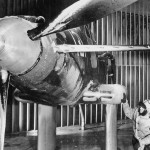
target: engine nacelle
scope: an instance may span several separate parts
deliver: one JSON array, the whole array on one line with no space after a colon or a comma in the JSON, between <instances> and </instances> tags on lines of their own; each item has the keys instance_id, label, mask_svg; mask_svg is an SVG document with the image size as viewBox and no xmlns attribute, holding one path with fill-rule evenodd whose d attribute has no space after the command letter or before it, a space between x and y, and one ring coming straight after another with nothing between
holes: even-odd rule
<instances>
[{"instance_id":1,"label":"engine nacelle","mask_svg":"<svg viewBox=\"0 0 150 150\"><path fill-rule=\"evenodd\" d=\"M66 53L68 54L59 53L54 50L54 45L61 44L92 44L95 42L91 39L90 34L87 35L86 29L77 28L59 33L48 35L37 40L33 41L27 36L27 31L37 26L37 24L20 17L11 16L9 17L5 17L0 20L0 67L7 71L11 74L10 83L20 91L16 93L16 97L20 100L22 97L26 103L30 98L32 102L48 105L53 105L63 104L70 105L74 104L82 97L82 93L91 79L88 76L85 72L85 63L82 57L76 54Z\"/></svg>"}]
</instances>

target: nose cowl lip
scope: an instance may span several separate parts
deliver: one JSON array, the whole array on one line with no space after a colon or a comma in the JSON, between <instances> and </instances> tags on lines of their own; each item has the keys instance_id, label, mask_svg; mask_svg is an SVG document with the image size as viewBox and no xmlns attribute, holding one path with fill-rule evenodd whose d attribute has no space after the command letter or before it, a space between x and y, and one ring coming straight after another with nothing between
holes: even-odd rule
<instances>
[{"instance_id":1,"label":"nose cowl lip","mask_svg":"<svg viewBox=\"0 0 150 150\"><path fill-rule=\"evenodd\" d=\"M3 37L1 35L0 37L0 52L3 51L3 50L5 46L5 42Z\"/></svg>"}]
</instances>

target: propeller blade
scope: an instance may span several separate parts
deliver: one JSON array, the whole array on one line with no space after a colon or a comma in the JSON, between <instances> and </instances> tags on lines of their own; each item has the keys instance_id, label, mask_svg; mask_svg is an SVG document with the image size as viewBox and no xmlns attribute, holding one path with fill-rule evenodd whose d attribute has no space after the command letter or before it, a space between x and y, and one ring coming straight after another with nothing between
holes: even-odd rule
<instances>
[{"instance_id":1,"label":"propeller blade","mask_svg":"<svg viewBox=\"0 0 150 150\"><path fill-rule=\"evenodd\" d=\"M38 27L28 31L28 36L33 40L35 40L39 38L48 34L59 32L64 30L74 28L82 25L87 24L91 22L101 18L105 16L121 9L133 3L138 0L85 0L79 0L68 7L62 11L58 17L51 22L46 21L46 22L38 26Z\"/></svg>"},{"instance_id":2,"label":"propeller blade","mask_svg":"<svg viewBox=\"0 0 150 150\"><path fill-rule=\"evenodd\" d=\"M56 51L62 53L71 53L76 52L74 53L79 52L105 52L120 51L138 51L142 50L142 51L146 50L144 51L150 50L150 46L148 45L142 45L136 46L132 45L134 46L130 45L131 46L123 45L71 45L67 44L59 45L55 45L53 44L54 51Z\"/></svg>"}]
</instances>

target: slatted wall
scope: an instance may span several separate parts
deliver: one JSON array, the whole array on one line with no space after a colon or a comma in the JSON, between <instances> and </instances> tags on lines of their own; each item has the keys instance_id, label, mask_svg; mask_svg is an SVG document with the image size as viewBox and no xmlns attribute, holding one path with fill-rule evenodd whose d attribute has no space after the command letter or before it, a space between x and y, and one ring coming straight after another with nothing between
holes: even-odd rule
<instances>
[{"instance_id":1,"label":"slatted wall","mask_svg":"<svg viewBox=\"0 0 150 150\"><path fill-rule=\"evenodd\" d=\"M144 5L143 3L138 2L120 11L110 15L95 22L91 23L91 30L94 34L97 45L150 45L150 17L148 11L148 5ZM126 86L128 91L128 98L131 108L137 105L138 101L150 98L150 58L150 51L129 51L127 52L112 52L115 58L116 62L116 83L121 84ZM58 106L57 117L58 122L57 126L61 127L65 126L80 125L81 123L81 113L80 107L82 107L83 113L85 117L85 123L87 124L100 123L105 121L105 105L97 104L91 105L83 104L72 108L68 106ZM12 99L12 94L9 97L9 104L7 116L9 116L7 119L7 127L6 131L11 132L25 131L32 130L37 130L37 104L25 104L19 103ZM21 14L32 15L42 15L48 18L53 14L51 7L57 10L58 5L55 5L55 3L49 3L52 1L46 0L1 0L0 5L3 6L0 12L0 17L3 17L7 15L17 15ZM118 120L126 119L124 114L122 110L122 105L118 105ZM96 69L101 72L100 66ZM13 92L13 87L11 87L10 91ZM108 79L107 77L106 83L108 83ZM50 11L45 11L48 9Z\"/></svg>"},{"instance_id":2,"label":"slatted wall","mask_svg":"<svg viewBox=\"0 0 150 150\"><path fill-rule=\"evenodd\" d=\"M115 13L93 23L94 29L92 29L95 34L95 39L96 37L97 44L104 45L149 45L150 39L150 18L148 12L148 6L143 4L144 3L136 3L134 4L129 6L121 11ZM126 86L128 91L128 99L131 107L135 107L139 101L150 98L150 91L149 93L150 87L150 52L148 51L130 51L126 52L112 52L116 60L116 83ZM118 119L125 119L125 116L122 110L122 106L121 104L118 108Z\"/></svg>"},{"instance_id":3,"label":"slatted wall","mask_svg":"<svg viewBox=\"0 0 150 150\"><path fill-rule=\"evenodd\" d=\"M149 45L150 41L150 17L148 11L148 5L138 2L134 4L127 7L122 10L110 15L95 22L91 23L91 31L95 34L95 39L98 45L132 45L130 46L137 45L135 46L142 45ZM143 101L145 99L150 99L150 91L149 93L150 87L150 51L127 51L125 52L112 52L116 60L116 83L123 85L127 87L128 93L127 98L131 107L135 107L139 101ZM86 104L82 105L83 112L85 116L85 124L90 124L104 122L105 120L105 105L97 104L84 105ZM118 107L118 120L126 119L126 118L122 109L121 103ZM75 109L79 110L78 106L77 108L74 108L73 118L77 118L77 122L72 124L80 124L80 113L78 113L76 117ZM69 113L63 114L63 109L62 107L66 107L67 111L65 112L69 112L69 108L66 106L61 106L61 118L62 118L68 114ZM60 125L62 126L66 126L70 125L66 118L66 123ZM100 72L100 68L98 65L98 69ZM108 80L105 81L108 83Z\"/></svg>"}]
</instances>

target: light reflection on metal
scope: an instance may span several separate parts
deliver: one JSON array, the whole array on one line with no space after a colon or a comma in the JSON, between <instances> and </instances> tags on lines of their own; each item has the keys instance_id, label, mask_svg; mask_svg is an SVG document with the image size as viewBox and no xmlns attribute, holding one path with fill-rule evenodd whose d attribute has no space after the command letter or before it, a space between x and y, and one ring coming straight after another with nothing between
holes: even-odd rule
<instances>
[{"instance_id":1,"label":"light reflection on metal","mask_svg":"<svg viewBox=\"0 0 150 150\"><path fill-rule=\"evenodd\" d=\"M53 46L53 47L56 52L61 52L65 53L74 52L92 52L90 51L97 52L101 52L110 51L108 52L116 51L120 52L121 51L137 51L146 50L144 51L150 50L150 48L147 44L147 46L142 45L144 46L125 46L121 45L123 46L120 45L116 46L118 45L113 46L115 45L73 45L63 44L65 45L61 45Z\"/></svg>"}]
</instances>

